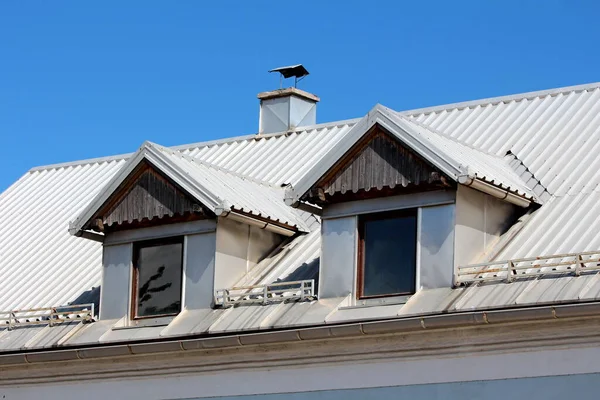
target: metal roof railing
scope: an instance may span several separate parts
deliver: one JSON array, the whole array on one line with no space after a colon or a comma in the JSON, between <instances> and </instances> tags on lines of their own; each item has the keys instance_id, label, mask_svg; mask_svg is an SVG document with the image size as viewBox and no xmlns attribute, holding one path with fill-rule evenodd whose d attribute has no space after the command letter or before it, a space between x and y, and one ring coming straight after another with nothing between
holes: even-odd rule
<instances>
[{"instance_id":1,"label":"metal roof railing","mask_svg":"<svg viewBox=\"0 0 600 400\"><path fill-rule=\"evenodd\" d=\"M228 288L215 291L215 306L228 307L240 304L246 304L250 303L257 304L267 304L278 301L305 300L315 298L314 284L314 280L303 280L299 281L295 281L272 283L270 284Z\"/></svg>"},{"instance_id":2,"label":"metal roof railing","mask_svg":"<svg viewBox=\"0 0 600 400\"><path fill-rule=\"evenodd\" d=\"M516 279L551 275L560 275L571 274L578 276L586 271L600 271L600 251L586 252L533 257L483 263L463 266L459 266L455 282L457 286L463 285L468 283L498 281L512 282Z\"/></svg>"},{"instance_id":3,"label":"metal roof railing","mask_svg":"<svg viewBox=\"0 0 600 400\"><path fill-rule=\"evenodd\" d=\"M0 311L0 329L5 328L12 329L16 327L32 325L44 325L53 326L58 324L81 321L84 322L92 322L94 317L94 303L88 303L90 304L73 305L56 307L27 309L6 311Z\"/></svg>"}]
</instances>

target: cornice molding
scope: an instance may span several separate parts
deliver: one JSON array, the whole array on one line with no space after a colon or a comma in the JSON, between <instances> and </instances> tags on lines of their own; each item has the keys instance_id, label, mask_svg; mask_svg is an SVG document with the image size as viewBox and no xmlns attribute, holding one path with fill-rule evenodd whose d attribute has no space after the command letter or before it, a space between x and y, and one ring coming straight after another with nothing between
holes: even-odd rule
<instances>
[{"instance_id":1,"label":"cornice molding","mask_svg":"<svg viewBox=\"0 0 600 400\"><path fill-rule=\"evenodd\" d=\"M232 342L232 347L181 351L168 350L168 345L162 353L116 355L94 359L45 362L0 367L0 385L24 385L69 382L178 376L198 374L280 368L286 368L353 363L424 360L451 357L475 357L483 355L530 352L600 346L600 316L536 321L524 321L493 325L446 328L366 335L328 338L279 343L240 346Z\"/></svg>"}]
</instances>

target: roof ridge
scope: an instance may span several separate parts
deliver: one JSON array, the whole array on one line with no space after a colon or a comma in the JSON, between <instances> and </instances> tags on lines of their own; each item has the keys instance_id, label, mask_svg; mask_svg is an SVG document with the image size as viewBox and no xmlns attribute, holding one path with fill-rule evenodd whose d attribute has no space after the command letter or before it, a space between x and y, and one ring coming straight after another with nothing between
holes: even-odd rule
<instances>
[{"instance_id":1,"label":"roof ridge","mask_svg":"<svg viewBox=\"0 0 600 400\"><path fill-rule=\"evenodd\" d=\"M227 138L218 139L210 141L199 142L188 144L173 146L170 148L180 151L219 144L225 144L248 140L252 140L269 139L273 137L287 136L293 133L299 133L306 132L311 130L336 127L339 126L355 124L361 119L359 118L355 118L353 119L348 119L323 123L297 127L293 130L276 132L272 133L264 134L257 133Z\"/></svg>"},{"instance_id":2,"label":"roof ridge","mask_svg":"<svg viewBox=\"0 0 600 400\"><path fill-rule=\"evenodd\" d=\"M519 93L500 96L465 101L425 107L409 110L399 111L396 113L406 116L411 116L435 113L455 109L462 109L485 105L493 105L501 103L506 103L512 101L518 101L527 100L539 97L555 96L566 93L575 92L579 92L596 89L600 88L600 81L592 83L577 85Z\"/></svg>"},{"instance_id":3,"label":"roof ridge","mask_svg":"<svg viewBox=\"0 0 600 400\"><path fill-rule=\"evenodd\" d=\"M197 148L249 140L269 139L269 138L289 135L293 133L300 133L312 130L336 127L346 125L352 125L357 123L361 118L349 119L298 127L291 131L279 132L268 134L251 134L211 140L202 142L198 142L187 144L171 146L162 146L181 152ZM130 153L85 159L59 163L36 166L29 169L27 172L33 172L54 169L76 166L80 166L105 162L126 160L132 156L135 152Z\"/></svg>"},{"instance_id":4,"label":"roof ridge","mask_svg":"<svg viewBox=\"0 0 600 400\"><path fill-rule=\"evenodd\" d=\"M115 161L121 161L129 159L135 152L130 153L100 157L78 160L67 162L44 165L34 167L30 168L27 172L29 173L39 171L63 168L67 167L88 165L97 163L101 163Z\"/></svg>"}]
</instances>

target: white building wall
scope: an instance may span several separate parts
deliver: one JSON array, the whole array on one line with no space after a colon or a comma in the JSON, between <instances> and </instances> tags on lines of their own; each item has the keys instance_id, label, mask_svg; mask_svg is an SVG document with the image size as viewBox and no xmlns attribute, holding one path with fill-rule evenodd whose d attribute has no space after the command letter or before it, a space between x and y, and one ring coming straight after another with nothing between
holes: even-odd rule
<instances>
[{"instance_id":1,"label":"white building wall","mask_svg":"<svg viewBox=\"0 0 600 400\"><path fill-rule=\"evenodd\" d=\"M478 399L493 400L521 399L526 400L541 399L545 400L583 399L594 399L600 388L600 374L582 374L551 377L504 379L469 382L461 382L370 388L333 390L310 392L241 396L232 396L218 397L223 400L348 400L382 399L404 399L453 400Z\"/></svg>"},{"instance_id":2,"label":"white building wall","mask_svg":"<svg viewBox=\"0 0 600 400\"><path fill-rule=\"evenodd\" d=\"M461 400L468 399L502 400L509 399L595 399L600 389L600 346L584 348L569 348L540 351L524 351L499 354L460 356L398 361L382 359L378 362L361 363L356 361L331 365L320 364L263 369L251 368L244 370L218 370L166 377L129 377L107 380L92 376L74 382L59 382L30 385L0 387L0 398L14 400L38 398L66 400L70 399L103 400L107 398L140 399L197 399L214 397L224 399L260 399L328 399L412 398Z\"/></svg>"}]
</instances>

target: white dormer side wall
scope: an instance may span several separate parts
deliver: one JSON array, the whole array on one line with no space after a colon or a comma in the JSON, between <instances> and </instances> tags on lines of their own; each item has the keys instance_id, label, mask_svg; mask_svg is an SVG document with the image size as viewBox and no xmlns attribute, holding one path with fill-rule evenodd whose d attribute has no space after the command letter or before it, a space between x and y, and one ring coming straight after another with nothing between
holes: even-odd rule
<instances>
[{"instance_id":1,"label":"white dormer side wall","mask_svg":"<svg viewBox=\"0 0 600 400\"><path fill-rule=\"evenodd\" d=\"M216 257L214 285L216 290L229 288L233 286L253 267L261 260L269 254L282 240L281 236L261 228L225 218L219 218L217 223L216 244Z\"/></svg>"},{"instance_id":2,"label":"white dormer side wall","mask_svg":"<svg viewBox=\"0 0 600 400\"><path fill-rule=\"evenodd\" d=\"M455 267L476 263L484 260L488 255L487 253L499 239L500 235L508 229L514 220L515 213L520 209L512 204L462 185L458 185L456 203L456 214Z\"/></svg>"}]
</instances>

